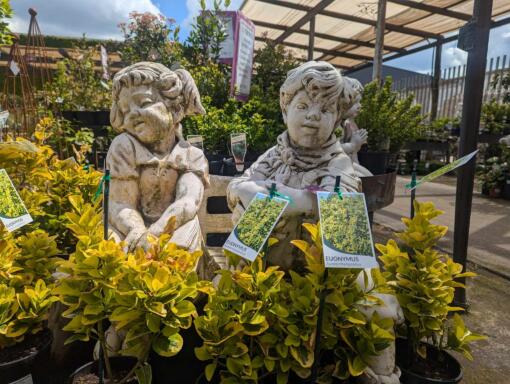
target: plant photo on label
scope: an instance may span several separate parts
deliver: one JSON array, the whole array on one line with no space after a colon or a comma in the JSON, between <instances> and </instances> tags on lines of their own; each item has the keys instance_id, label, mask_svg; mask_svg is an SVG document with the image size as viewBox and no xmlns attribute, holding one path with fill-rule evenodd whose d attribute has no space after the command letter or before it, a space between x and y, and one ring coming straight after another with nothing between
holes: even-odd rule
<instances>
[{"instance_id":1,"label":"plant photo on label","mask_svg":"<svg viewBox=\"0 0 510 384\"><path fill-rule=\"evenodd\" d=\"M10 180L5 170L0 170L0 216L10 218L15 218L23 215L27 213L25 208L16 191L12 185Z\"/></svg>"},{"instance_id":2,"label":"plant photo on label","mask_svg":"<svg viewBox=\"0 0 510 384\"><path fill-rule=\"evenodd\" d=\"M372 244L363 195L354 195L344 196L341 200L336 194L332 194L327 197L320 195L320 211L322 222L324 240L328 246L344 253L372 256Z\"/></svg>"},{"instance_id":3,"label":"plant photo on label","mask_svg":"<svg viewBox=\"0 0 510 384\"><path fill-rule=\"evenodd\" d=\"M242 243L251 248L257 250L261 247L268 234L271 230L280 213L286 205L286 202L280 199L273 198L273 199L265 198L267 199L257 199L251 203L235 229L235 234Z\"/></svg>"}]
</instances>

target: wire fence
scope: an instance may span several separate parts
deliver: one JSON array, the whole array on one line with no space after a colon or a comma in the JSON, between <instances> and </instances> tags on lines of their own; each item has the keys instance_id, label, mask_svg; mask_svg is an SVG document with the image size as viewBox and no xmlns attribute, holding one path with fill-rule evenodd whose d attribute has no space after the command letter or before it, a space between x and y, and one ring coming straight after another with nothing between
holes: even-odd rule
<instances>
[{"instance_id":1,"label":"wire fence","mask_svg":"<svg viewBox=\"0 0 510 384\"><path fill-rule=\"evenodd\" d=\"M460 117L465 84L466 72L466 65L460 65L443 69L439 83L438 107L437 118L451 118ZM401 97L405 97L411 94L415 94L415 103L422 105L424 114L430 115L432 107L432 87L433 75L420 75L404 78L394 82L393 89L399 93ZM503 98L504 92L500 80L494 87L493 82L497 75L500 79L510 72L510 57L506 55L490 58L485 76L483 103L495 100L500 103Z\"/></svg>"}]
</instances>

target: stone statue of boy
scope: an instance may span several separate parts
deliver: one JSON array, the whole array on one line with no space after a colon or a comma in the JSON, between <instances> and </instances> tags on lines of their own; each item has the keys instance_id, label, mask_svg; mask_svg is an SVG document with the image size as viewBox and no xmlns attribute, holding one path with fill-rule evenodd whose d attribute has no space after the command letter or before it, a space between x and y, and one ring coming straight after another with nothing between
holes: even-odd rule
<instances>
[{"instance_id":1,"label":"stone statue of boy","mask_svg":"<svg viewBox=\"0 0 510 384\"><path fill-rule=\"evenodd\" d=\"M314 194L306 189L315 188L332 191L335 184L336 176L341 176L341 191L360 191L361 183L353 168L351 159L344 151L334 132L342 120L341 108L343 85L342 77L335 68L328 63L311 61L291 70L280 90L280 104L287 129L277 139L277 144L264 153L242 176L234 179L228 186L227 195L229 204L234 211L233 221L236 221L257 192L267 193L270 186L274 182L279 193L290 197L292 201L287 207L274 233L280 240L278 244L272 248L268 256L269 262L280 266L285 269L298 268L301 261L297 251L293 257L282 250L291 248L288 241L302 237L302 225L303 220L317 221L318 213Z\"/></svg>"},{"instance_id":2,"label":"stone statue of boy","mask_svg":"<svg viewBox=\"0 0 510 384\"><path fill-rule=\"evenodd\" d=\"M276 145L267 151L240 177L233 179L228 186L227 195L229 204L234 211L233 222L237 221L244 210L257 192L267 193L272 183L276 183L277 190L282 194L290 197L292 201L287 207L272 234L279 242L269 250L267 257L269 263L278 265L284 269L299 269L301 253L292 251L290 240L304 238L301 230L303 221L317 222L319 218L316 199L310 189L318 188L333 192L336 176L341 176L341 190L349 192L361 191L361 184L351 159L344 151L334 132L344 117L345 105L351 105L353 100L346 100L345 81L337 70L329 63L310 61L290 71L280 90L280 103L287 130L278 137ZM366 372L365 383L376 383L399 384L399 370L395 366L394 345L372 360ZM390 317L397 321L401 321L402 315L395 296L378 294L386 305L368 309L368 317L375 310L383 317ZM363 288L364 284L361 273L358 282Z\"/></svg>"},{"instance_id":3,"label":"stone statue of boy","mask_svg":"<svg viewBox=\"0 0 510 384\"><path fill-rule=\"evenodd\" d=\"M148 248L148 235L158 236L163 233L171 216L176 218L176 228L171 240L183 248L193 251L201 247L201 236L197 213L203 197L204 187L209 184L208 163L202 151L182 139L180 122L186 116L205 112L201 104L199 92L190 74L184 69L171 70L158 63L140 62L123 69L116 74L113 80L113 103L110 116L112 126L119 134L113 141L107 154L106 167L111 173L111 181L109 219L111 228L118 240L124 240L130 250L138 246Z\"/></svg>"}]
</instances>

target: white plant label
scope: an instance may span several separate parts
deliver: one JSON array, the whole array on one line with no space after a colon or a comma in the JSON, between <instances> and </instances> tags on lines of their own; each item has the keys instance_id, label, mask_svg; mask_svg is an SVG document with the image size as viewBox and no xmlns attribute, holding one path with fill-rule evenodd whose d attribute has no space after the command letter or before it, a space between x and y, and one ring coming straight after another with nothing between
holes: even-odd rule
<instances>
[{"instance_id":1,"label":"white plant label","mask_svg":"<svg viewBox=\"0 0 510 384\"><path fill-rule=\"evenodd\" d=\"M0 169L0 220L9 232L11 232L33 221L33 220L25 206L6 171L4 169Z\"/></svg>"},{"instance_id":2,"label":"white plant label","mask_svg":"<svg viewBox=\"0 0 510 384\"><path fill-rule=\"evenodd\" d=\"M20 69L17 63L13 60L11 60L9 67L12 73L16 76L19 74L20 70Z\"/></svg>"}]
</instances>

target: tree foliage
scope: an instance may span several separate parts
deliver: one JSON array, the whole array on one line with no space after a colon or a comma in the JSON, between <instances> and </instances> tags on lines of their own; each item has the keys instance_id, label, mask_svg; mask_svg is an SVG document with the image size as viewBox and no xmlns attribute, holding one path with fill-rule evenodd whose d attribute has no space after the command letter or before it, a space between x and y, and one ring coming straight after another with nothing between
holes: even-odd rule
<instances>
[{"instance_id":1,"label":"tree foliage","mask_svg":"<svg viewBox=\"0 0 510 384\"><path fill-rule=\"evenodd\" d=\"M128 15L130 19L128 23L120 23L119 25L124 37L124 41L120 51L121 57L124 62L129 65L142 61L148 61L159 62L169 67L173 65L181 59L181 46L178 42L179 26L175 25L175 20L166 17L162 15L156 15L149 12L142 13L136 12L132 12Z\"/></svg>"},{"instance_id":2,"label":"tree foliage","mask_svg":"<svg viewBox=\"0 0 510 384\"><path fill-rule=\"evenodd\" d=\"M10 45L12 42L12 35L9 28L8 23L6 19L12 18L13 13L10 4L10 0L0 0L0 44L5 45Z\"/></svg>"}]
</instances>

